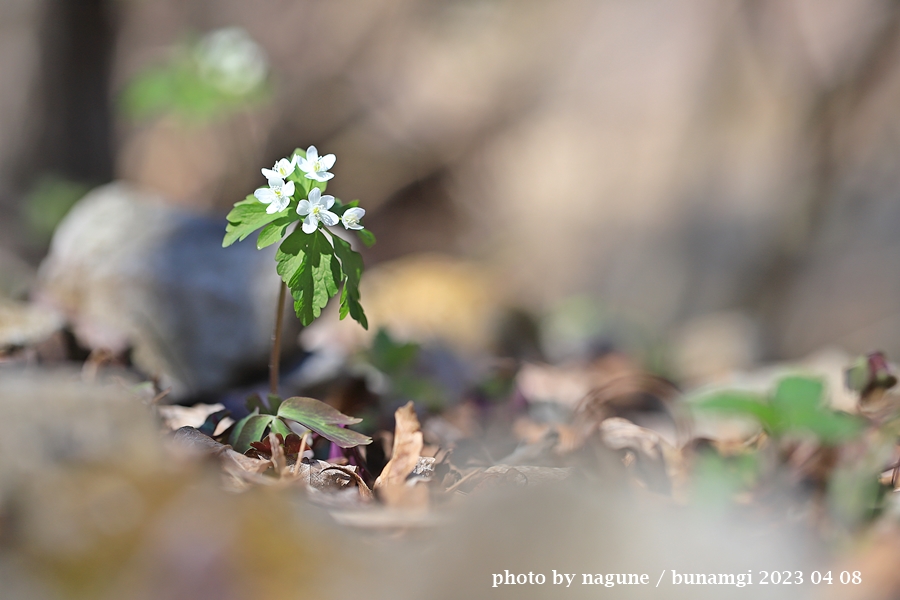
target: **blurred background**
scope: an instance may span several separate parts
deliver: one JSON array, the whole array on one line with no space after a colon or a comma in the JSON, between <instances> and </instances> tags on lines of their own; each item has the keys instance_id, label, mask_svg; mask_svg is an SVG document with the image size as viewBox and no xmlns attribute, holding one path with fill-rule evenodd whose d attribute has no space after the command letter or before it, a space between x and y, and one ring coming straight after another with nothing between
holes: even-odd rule
<instances>
[{"instance_id":1,"label":"blurred background","mask_svg":"<svg viewBox=\"0 0 900 600\"><path fill-rule=\"evenodd\" d=\"M226 211L264 182L258 170L308 144L338 156L328 193L361 201L379 244L362 250L374 282L362 298L376 325L416 319L403 298L428 299L416 331L444 327L473 346L529 348L551 359L612 344L641 355L650 366L686 379L773 360L793 359L830 345L855 353L878 349L900 355L900 240L900 170L900 3L884 0L513 1L337 0L3 0L0 10L0 291L9 301L38 300L58 309L87 349L132 345L143 334L168 366L210 350L172 350L171 336L189 334L199 315L216 314L229 323L237 313L256 323L234 352L265 354L277 281L252 279L271 264L241 250L219 249ZM126 291L162 272L168 305L159 307ZM91 192L94 209L66 214L85 193ZM189 382L188 389L215 387L219 380ZM135 359L152 373L156 358ZM235 313L247 304L266 308Z\"/></svg>"},{"instance_id":2,"label":"blurred background","mask_svg":"<svg viewBox=\"0 0 900 600\"><path fill-rule=\"evenodd\" d=\"M896 377L888 362L900 356L900 114L900 0L254 0L0 0L0 411L0 579L11 598L296 598L298 588L337 598L397 588L396 597L456 597L462 580L474 590L501 569L634 570L646 564L708 572L740 572L764 559L766 569L823 569L833 549L865 566L866 598L898 597L900 450L896 443ZM329 310L308 329L287 319L279 394L312 396L362 420L359 430L375 438L363 457L368 484L400 453L431 465L431 483L405 477L406 506L381 493L364 511L363 486L330 490L289 485L271 442L255 467L205 469L159 430L191 430L232 460L249 459L204 436L231 442L228 426L251 410L251 393L264 395L278 289L273 246L257 251L254 237L222 249L227 212L265 182L259 169L310 145L337 158L327 193L360 202L377 245L358 248L367 266L361 289L369 332ZM698 390L707 384L738 385L737 404L759 423L706 418ZM443 525L430 553L419 543L438 530L440 511L496 485L517 492ZM521 495L543 478L580 485L542 495ZM336 447L320 437L312 448L319 460L350 462ZM678 510L653 513L671 500L700 508L701 521ZM781 377L784 364L801 365L820 378ZM731 503L746 510L722 525L712 516ZM398 452L402 431L419 446ZM407 410L415 427L393 415L410 400ZM835 581L860 567L835 565Z\"/></svg>"}]
</instances>

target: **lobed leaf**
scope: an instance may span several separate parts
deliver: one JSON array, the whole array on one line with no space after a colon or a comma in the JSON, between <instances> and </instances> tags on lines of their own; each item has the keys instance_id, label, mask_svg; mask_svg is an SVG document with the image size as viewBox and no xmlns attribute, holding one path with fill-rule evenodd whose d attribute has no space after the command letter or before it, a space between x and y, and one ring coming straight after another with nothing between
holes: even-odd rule
<instances>
[{"instance_id":1,"label":"lobed leaf","mask_svg":"<svg viewBox=\"0 0 900 600\"><path fill-rule=\"evenodd\" d=\"M362 257L352 249L349 243L334 235L334 252L341 262L341 268L345 278L340 300L340 318L344 319L348 314L365 329L369 327L360 301L359 285L363 270L363 264Z\"/></svg>"},{"instance_id":2,"label":"lobed leaf","mask_svg":"<svg viewBox=\"0 0 900 600\"><path fill-rule=\"evenodd\" d=\"M316 399L304 397L293 397L285 400L281 405L278 412L279 417L295 421L332 442L343 448L348 448L371 443L372 438L346 428L342 426L359 423L361 419L351 417Z\"/></svg>"},{"instance_id":3,"label":"lobed leaf","mask_svg":"<svg viewBox=\"0 0 900 600\"><path fill-rule=\"evenodd\" d=\"M223 240L223 247L227 247L238 241L242 241L256 230L279 219L286 218L283 213L270 214L266 213L267 205L261 202L251 194L241 201L235 204L227 216L226 234Z\"/></svg>"},{"instance_id":4,"label":"lobed leaf","mask_svg":"<svg viewBox=\"0 0 900 600\"><path fill-rule=\"evenodd\" d=\"M257 240L257 248L262 249L282 240L285 235L287 229L292 223L297 222L300 218L295 211L291 211L288 215L280 218L268 224L261 230Z\"/></svg>"},{"instance_id":5,"label":"lobed leaf","mask_svg":"<svg viewBox=\"0 0 900 600\"><path fill-rule=\"evenodd\" d=\"M320 315L330 298L336 295L340 281L340 272L337 268L333 247L321 230L309 235L298 230L289 235L280 246L276 254L277 271L287 285L294 300L295 313L304 325L308 325Z\"/></svg>"}]
</instances>

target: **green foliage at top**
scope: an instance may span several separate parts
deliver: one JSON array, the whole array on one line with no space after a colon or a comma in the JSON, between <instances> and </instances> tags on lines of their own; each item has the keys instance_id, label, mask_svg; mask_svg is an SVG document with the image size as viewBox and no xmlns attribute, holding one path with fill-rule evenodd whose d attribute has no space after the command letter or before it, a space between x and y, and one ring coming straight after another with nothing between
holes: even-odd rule
<instances>
[{"instance_id":1,"label":"green foliage at top","mask_svg":"<svg viewBox=\"0 0 900 600\"><path fill-rule=\"evenodd\" d=\"M290 291L297 316L305 326L317 319L330 299L340 291L340 318L344 319L348 315L363 327L368 329L368 322L360 301L359 287L363 271L362 257L352 249L350 243L320 226L312 233L305 233L299 226L303 217L297 213L298 204L315 188L325 192L326 183L307 178L296 168L285 180L294 183L296 192L285 210L272 214L266 212L267 206L252 195L237 203L227 216L226 234L223 240L223 247L242 241L258 230L257 247L262 248L280 243L276 256L276 270ZM330 210L340 217L349 209L357 206L357 200L346 204L337 199ZM367 245L375 243L375 237L367 229L355 231L360 240ZM293 154L304 158L307 154L298 147Z\"/></svg>"},{"instance_id":2,"label":"green foliage at top","mask_svg":"<svg viewBox=\"0 0 900 600\"><path fill-rule=\"evenodd\" d=\"M259 48L243 31L231 28L214 32L195 42L178 45L165 63L148 67L136 75L127 85L120 99L120 107L127 117L139 120L166 114L172 114L182 118L185 123L198 123L218 119L234 112L260 103L271 96L265 78L266 64Z\"/></svg>"},{"instance_id":3,"label":"green foliage at top","mask_svg":"<svg viewBox=\"0 0 900 600\"><path fill-rule=\"evenodd\" d=\"M371 443L371 438L345 427L361 422L361 419L348 416L328 405L316 399L304 397L294 397L283 400L275 395L269 394L267 407L257 396L251 397L247 405L254 412L239 421L232 430L229 441L236 451L243 453L250 449L252 443L263 439L270 431L286 437L292 432L287 422L293 421L343 448L348 448Z\"/></svg>"},{"instance_id":4,"label":"green foliage at top","mask_svg":"<svg viewBox=\"0 0 900 600\"><path fill-rule=\"evenodd\" d=\"M714 392L698 400L693 406L699 411L714 411L753 418L772 436L776 438L799 433L812 434L824 444L835 444L855 438L862 432L863 422L856 417L827 407L824 383L821 379L801 376L787 376L778 381L773 391L768 394L731 390Z\"/></svg>"}]
</instances>

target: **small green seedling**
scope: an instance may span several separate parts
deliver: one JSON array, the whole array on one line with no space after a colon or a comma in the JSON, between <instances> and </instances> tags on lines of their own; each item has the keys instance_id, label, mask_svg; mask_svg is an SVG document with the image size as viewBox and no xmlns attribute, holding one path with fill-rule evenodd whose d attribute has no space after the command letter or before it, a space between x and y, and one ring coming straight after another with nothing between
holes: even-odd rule
<instances>
[{"instance_id":1,"label":"small green seedling","mask_svg":"<svg viewBox=\"0 0 900 600\"><path fill-rule=\"evenodd\" d=\"M711 411L752 418L759 422L765 431L774 438L780 438L788 435L805 433L814 435L823 444L831 445L856 438L862 432L863 422L855 416L832 409L826 405L824 382L819 378L800 376L788 376L779 380L771 393L765 394L745 391L729 390L714 392L696 401L693 406L700 411Z\"/></svg>"},{"instance_id":2,"label":"small green seedling","mask_svg":"<svg viewBox=\"0 0 900 600\"><path fill-rule=\"evenodd\" d=\"M252 443L264 439L269 431L281 435L284 440L293 432L289 424L294 422L336 444L342 448L350 448L371 443L371 438L346 428L346 426L360 423L361 419L347 416L330 406L316 399L304 397L292 397L282 401L277 395L269 395L269 407L264 406L256 395L247 402L254 407L252 413L237 423L232 431L230 442L236 450L243 453L250 449Z\"/></svg>"},{"instance_id":3,"label":"small green seedling","mask_svg":"<svg viewBox=\"0 0 900 600\"><path fill-rule=\"evenodd\" d=\"M260 170L268 184L236 204L228 215L223 248L242 240L258 230L257 248L280 244L276 254L276 270L282 280L277 310L270 371L270 394L268 407L257 401L250 414L235 425L231 438L232 445L242 453L270 431L285 437L292 432L286 422L293 421L344 448L371 443L369 438L344 427L360 422L313 398L292 398L282 401L278 395L278 371L280 340L286 292L290 290L296 314L304 326L318 318L328 301L340 291L340 319L350 316L366 329L368 325L360 300L359 287L363 270L362 258L347 241L327 228L342 225L347 232L355 232L364 244L372 245L376 238L360 223L366 212L355 201L345 204L325 192L327 183L334 176L330 171L336 160L333 154L321 156L313 145L305 151L299 148L289 157L278 160L272 168Z\"/></svg>"}]
</instances>

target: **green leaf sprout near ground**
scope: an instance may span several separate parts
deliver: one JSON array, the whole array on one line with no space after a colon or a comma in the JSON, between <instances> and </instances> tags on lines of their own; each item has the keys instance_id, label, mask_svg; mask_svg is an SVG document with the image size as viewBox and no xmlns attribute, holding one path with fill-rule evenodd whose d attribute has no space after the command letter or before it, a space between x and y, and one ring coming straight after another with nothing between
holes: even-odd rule
<instances>
[{"instance_id":1,"label":"green leaf sprout near ground","mask_svg":"<svg viewBox=\"0 0 900 600\"><path fill-rule=\"evenodd\" d=\"M792 375L780 379L771 393L767 394L734 390L724 390L711 393L697 400L693 407L700 412L710 411L751 418L757 421L769 435L778 438L794 434L812 434L823 444L835 444L856 438L863 430L863 421L855 416L834 410L827 406L824 382L817 378Z\"/></svg>"},{"instance_id":2,"label":"green leaf sprout near ground","mask_svg":"<svg viewBox=\"0 0 900 600\"><path fill-rule=\"evenodd\" d=\"M375 243L375 237L360 223L366 212L356 201L346 204L323 192L333 175L330 171L337 159L331 154L320 157L316 148L311 146L305 151L298 148L291 157L279 159L271 169L260 169L268 184L236 204L228 215L223 247L242 241L258 230L257 247L261 248L280 243L276 256L276 269L292 295L296 314L304 325L308 325L319 316L329 300L340 292L340 319L350 316L366 329L368 323L360 301L359 287L363 270L362 258L349 243L327 228L342 225L347 232L353 231L366 246Z\"/></svg>"},{"instance_id":3,"label":"green leaf sprout near ground","mask_svg":"<svg viewBox=\"0 0 900 600\"><path fill-rule=\"evenodd\" d=\"M249 450L252 443L263 440L269 432L280 434L285 438L292 433L289 422L296 422L304 428L336 444L342 448L350 448L371 443L371 438L345 427L361 422L361 419L348 416L328 405L316 399L303 397L293 397L282 401L278 396L269 395L269 406L264 406L258 397L252 397L247 406L254 406L254 412L237 423L232 430L229 442L236 450L243 453Z\"/></svg>"},{"instance_id":4,"label":"green leaf sprout near ground","mask_svg":"<svg viewBox=\"0 0 900 600\"><path fill-rule=\"evenodd\" d=\"M163 64L152 66L139 73L127 86L121 99L121 106L126 115L136 120L166 114L174 114L189 122L206 121L221 117L264 100L269 95L267 86L268 60L259 45L241 28L231 27L212 31L194 43L182 44L174 49L171 58Z\"/></svg>"}]
</instances>

